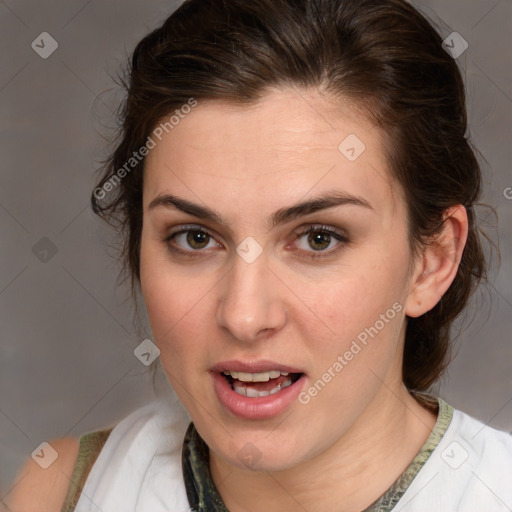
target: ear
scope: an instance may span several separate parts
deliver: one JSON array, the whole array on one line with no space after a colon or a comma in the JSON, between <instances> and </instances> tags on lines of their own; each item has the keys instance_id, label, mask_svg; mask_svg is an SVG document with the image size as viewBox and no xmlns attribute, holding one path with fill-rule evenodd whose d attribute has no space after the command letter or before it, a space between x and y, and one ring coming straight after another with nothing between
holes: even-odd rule
<instances>
[{"instance_id":1,"label":"ear","mask_svg":"<svg viewBox=\"0 0 512 512\"><path fill-rule=\"evenodd\" d=\"M452 283L456 275L468 235L468 219L465 207L460 204L446 210L443 216L443 225L441 231L431 239L417 258L410 283L410 292L405 303L405 314L411 317L418 317L432 309L436 305Z\"/></svg>"}]
</instances>

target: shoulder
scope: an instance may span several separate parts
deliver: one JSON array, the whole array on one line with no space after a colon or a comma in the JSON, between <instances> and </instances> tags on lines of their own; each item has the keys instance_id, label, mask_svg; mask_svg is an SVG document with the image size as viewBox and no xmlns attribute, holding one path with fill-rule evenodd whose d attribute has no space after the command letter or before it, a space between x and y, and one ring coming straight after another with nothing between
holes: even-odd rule
<instances>
[{"instance_id":1,"label":"shoulder","mask_svg":"<svg viewBox=\"0 0 512 512\"><path fill-rule=\"evenodd\" d=\"M512 437L510 433L498 430L463 412L453 408L440 399L440 411L437 423L447 424L440 432L441 436L434 449L401 498L402 508L408 512L422 512L429 510L476 512L499 512L512 509Z\"/></svg>"},{"instance_id":2,"label":"shoulder","mask_svg":"<svg viewBox=\"0 0 512 512\"><path fill-rule=\"evenodd\" d=\"M444 464L447 480L454 483L458 482L461 492L458 510L478 511L483 510L490 512L512 509L512 436L509 432L505 432L494 428L460 411L454 411L454 428L450 443L441 454Z\"/></svg>"},{"instance_id":3,"label":"shoulder","mask_svg":"<svg viewBox=\"0 0 512 512\"><path fill-rule=\"evenodd\" d=\"M490 469L501 471L505 470L509 473L509 477L512 473L512 437L511 433L499 430L488 425L463 412L455 410L453 419L454 425L454 432L464 445L469 455L473 456L474 465L483 469Z\"/></svg>"},{"instance_id":4,"label":"shoulder","mask_svg":"<svg viewBox=\"0 0 512 512\"><path fill-rule=\"evenodd\" d=\"M512 433L497 429L459 410L454 410L453 420L454 432L468 443L479 456L486 455L488 451L493 452L497 450L509 457L512 453Z\"/></svg>"},{"instance_id":5,"label":"shoulder","mask_svg":"<svg viewBox=\"0 0 512 512\"><path fill-rule=\"evenodd\" d=\"M30 458L19 473L7 501L9 508L12 512L59 512L64 502L80 447L80 439L70 438L61 438L49 442L50 447L42 448L40 455L41 459L57 457L48 467L44 468L45 464L41 464ZM54 449L55 453L50 450Z\"/></svg>"}]
</instances>

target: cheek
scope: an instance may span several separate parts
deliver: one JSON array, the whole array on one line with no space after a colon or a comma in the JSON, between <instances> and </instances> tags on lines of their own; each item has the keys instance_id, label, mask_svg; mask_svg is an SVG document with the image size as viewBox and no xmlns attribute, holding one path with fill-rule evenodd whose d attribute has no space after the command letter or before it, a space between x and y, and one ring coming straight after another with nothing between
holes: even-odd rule
<instances>
[{"instance_id":1,"label":"cheek","mask_svg":"<svg viewBox=\"0 0 512 512\"><path fill-rule=\"evenodd\" d=\"M169 264L164 262L158 251L143 242L141 249L141 260L140 279L142 293L155 341L161 351L165 350L166 341L173 333L181 318L185 316L193 297L189 297L191 287L184 286L178 275L172 276L169 270Z\"/></svg>"},{"instance_id":2,"label":"cheek","mask_svg":"<svg viewBox=\"0 0 512 512\"><path fill-rule=\"evenodd\" d=\"M172 267L158 251L143 246L141 252L141 270L140 274L141 288L155 343L160 351L160 359L167 373L174 375L185 373L184 368L189 368L201 363L202 358L207 358L209 347L208 333L212 331L211 320L213 313L212 293L216 293L211 284L200 272L185 271Z\"/></svg>"},{"instance_id":3,"label":"cheek","mask_svg":"<svg viewBox=\"0 0 512 512\"><path fill-rule=\"evenodd\" d=\"M404 297L404 275L402 262L396 262L391 265L387 262L381 261L365 261L361 257L356 265L350 265L336 273L321 280L314 285L309 281L302 281L297 290L297 296L305 298L305 302L318 316L323 321L325 333L330 333L335 340L338 336L347 337L353 337L361 330L372 325L396 302L401 302Z\"/></svg>"},{"instance_id":4,"label":"cheek","mask_svg":"<svg viewBox=\"0 0 512 512\"><path fill-rule=\"evenodd\" d=\"M397 351L401 338L400 334L404 318L403 311L407 258L407 253L386 256L380 251L373 251L363 257L359 254L356 263L347 266L312 288L310 281L303 281L297 295L306 294L308 304L318 316L317 321L311 323L311 315L302 315L301 330L304 334L304 340L308 344L309 360L315 361L314 367L315 379L321 378L328 370L344 378L334 379L338 384L331 387L331 393L340 386L345 386L348 381L357 386L372 376L370 370L381 377L399 355ZM337 397L345 396L336 391ZM332 367L337 362L337 371ZM328 391L324 396L330 396Z\"/></svg>"},{"instance_id":5,"label":"cheek","mask_svg":"<svg viewBox=\"0 0 512 512\"><path fill-rule=\"evenodd\" d=\"M170 263L163 249L151 240L147 241L143 236L141 246L141 257L140 274L141 288L148 313L155 335L167 332L191 309L194 302L196 287L182 277L181 273L177 272Z\"/></svg>"},{"instance_id":6,"label":"cheek","mask_svg":"<svg viewBox=\"0 0 512 512\"><path fill-rule=\"evenodd\" d=\"M160 275L145 275L141 274L141 281L142 291L153 333L158 344L166 344L172 339L176 339L176 335L181 334L185 330L189 330L193 328L200 329L201 325L197 321L197 316L201 311L202 290L197 288L189 280L185 281L177 276L172 278ZM190 322L192 316L197 322ZM189 339L192 344L193 339Z\"/></svg>"}]
</instances>

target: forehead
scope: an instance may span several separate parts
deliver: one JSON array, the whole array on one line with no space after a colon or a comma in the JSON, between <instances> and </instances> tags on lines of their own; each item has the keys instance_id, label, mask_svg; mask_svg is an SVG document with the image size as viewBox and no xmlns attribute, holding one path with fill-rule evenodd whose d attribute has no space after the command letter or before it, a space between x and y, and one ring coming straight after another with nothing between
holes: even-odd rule
<instances>
[{"instance_id":1,"label":"forehead","mask_svg":"<svg viewBox=\"0 0 512 512\"><path fill-rule=\"evenodd\" d=\"M364 195L375 207L384 209L392 205L398 187L390 177L385 156L385 140L382 132L362 115L351 101L333 100L314 91L288 89L271 91L253 105L240 105L217 101L201 102L170 129L160 134L161 140L155 139L156 145L147 156L145 165L144 196L145 207L158 194L176 192L192 200L222 205L222 197L229 197L241 207L252 203L280 207L285 202L293 202L308 195L336 189L356 195Z\"/></svg>"}]
</instances>

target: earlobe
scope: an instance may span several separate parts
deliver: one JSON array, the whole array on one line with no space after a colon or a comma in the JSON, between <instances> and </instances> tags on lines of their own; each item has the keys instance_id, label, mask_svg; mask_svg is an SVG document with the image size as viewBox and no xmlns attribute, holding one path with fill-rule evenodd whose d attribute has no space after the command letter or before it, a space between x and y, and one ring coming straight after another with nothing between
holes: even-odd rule
<instances>
[{"instance_id":1,"label":"earlobe","mask_svg":"<svg viewBox=\"0 0 512 512\"><path fill-rule=\"evenodd\" d=\"M406 300L405 309L406 315L412 317L419 317L433 308L448 289L456 276L467 238L468 232L468 219L465 207L460 205L447 209L443 217L443 225L441 230L424 248L418 259L411 281L411 290Z\"/></svg>"}]
</instances>

